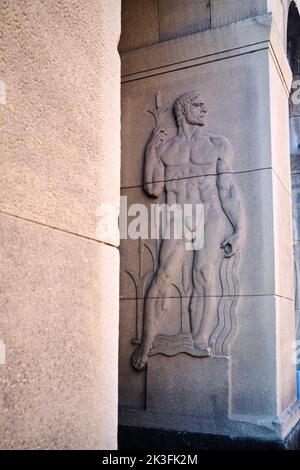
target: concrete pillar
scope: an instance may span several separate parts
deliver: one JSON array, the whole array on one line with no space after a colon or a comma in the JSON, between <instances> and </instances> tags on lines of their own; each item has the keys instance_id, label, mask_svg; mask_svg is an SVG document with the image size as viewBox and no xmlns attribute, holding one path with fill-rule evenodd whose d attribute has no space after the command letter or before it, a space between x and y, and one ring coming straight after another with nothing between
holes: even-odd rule
<instances>
[{"instance_id":1,"label":"concrete pillar","mask_svg":"<svg viewBox=\"0 0 300 470\"><path fill-rule=\"evenodd\" d=\"M229 265L215 263L220 277L209 285L209 295L203 294L204 304L212 297L218 298L218 307L210 313L216 316L216 327L211 336L212 357L197 358L189 338L185 338L189 347L183 352L181 329L183 305L191 295L192 281L187 285L178 274L169 291L168 297L171 307L157 330L154 347L150 352L146 369L138 373L130 366L131 353L136 349L136 318L140 318L149 283L157 266L159 251L152 240L123 242L121 253L120 374L120 422L127 430L142 427L259 438L282 442L300 419L300 410L296 395L294 352L295 336L291 185L289 148L289 123L288 100L292 77L286 56L284 23L277 2L261 1L214 0L210 2L144 1L137 18L136 0L125 0L122 50L122 194L128 196L128 203L141 202L149 206L153 201L143 191L143 173L146 145L155 123L147 110L155 107L155 93L159 90L161 107L169 107L161 121L172 138L177 132L172 107L178 96L192 90L199 90L208 112L205 130L213 143L215 135L225 137L230 143L234 152L229 170L239 194L239 204L244 217L245 239L234 271ZM180 191L177 178L190 189L195 174L188 168L184 176L172 173L172 163L161 149L164 166L173 183L173 193ZM213 154L204 146L198 156L208 163ZM177 155L175 149L173 166L179 166L178 159L181 154L186 162L185 143ZM204 174L208 185L214 174L210 166L209 174ZM209 252L214 254L209 236L206 241ZM221 238L214 248L219 254ZM221 215L214 227L223 223ZM160 173L155 181L159 182L162 178Z\"/></svg>"},{"instance_id":2,"label":"concrete pillar","mask_svg":"<svg viewBox=\"0 0 300 470\"><path fill-rule=\"evenodd\" d=\"M120 0L60 1L27 0L14 2L0 0L1 39L0 76L1 83L0 240L1 264L0 295L1 303L0 338L2 346L0 384L0 448L6 449L111 449L117 446L117 381L119 260L117 235L109 235L103 228L103 223L116 225L119 204L120 132L119 56L117 50L120 28ZM103 219L97 206L108 201L114 209Z\"/></svg>"}]
</instances>

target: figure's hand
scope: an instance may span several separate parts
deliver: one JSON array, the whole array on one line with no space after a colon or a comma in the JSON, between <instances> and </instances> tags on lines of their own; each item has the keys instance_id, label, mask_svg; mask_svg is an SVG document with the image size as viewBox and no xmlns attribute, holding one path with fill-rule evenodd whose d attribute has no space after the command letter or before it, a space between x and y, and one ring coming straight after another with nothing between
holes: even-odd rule
<instances>
[{"instance_id":1,"label":"figure's hand","mask_svg":"<svg viewBox=\"0 0 300 470\"><path fill-rule=\"evenodd\" d=\"M161 143L165 141L167 136L167 132L164 128L158 127L154 129L150 137L148 144L150 147L157 148Z\"/></svg>"},{"instance_id":2,"label":"figure's hand","mask_svg":"<svg viewBox=\"0 0 300 470\"><path fill-rule=\"evenodd\" d=\"M221 249L223 249L225 253L225 258L229 258L237 254L237 253L240 249L241 243L241 237L237 234L234 233L223 241L221 245Z\"/></svg>"}]
</instances>

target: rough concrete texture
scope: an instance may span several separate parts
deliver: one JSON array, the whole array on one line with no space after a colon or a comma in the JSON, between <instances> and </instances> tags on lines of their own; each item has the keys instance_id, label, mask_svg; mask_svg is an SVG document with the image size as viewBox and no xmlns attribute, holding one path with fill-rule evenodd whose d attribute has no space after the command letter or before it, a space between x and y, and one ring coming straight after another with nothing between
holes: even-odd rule
<instances>
[{"instance_id":1,"label":"rough concrete texture","mask_svg":"<svg viewBox=\"0 0 300 470\"><path fill-rule=\"evenodd\" d=\"M1 276L1 317L0 324L1 338L6 344L6 364L1 366L0 394L1 402L0 448L5 449L96 449L116 447L117 425L117 385L118 275L118 249L44 227L6 215L0 215ZM112 285L115 290L112 296Z\"/></svg>"},{"instance_id":2,"label":"rough concrete texture","mask_svg":"<svg viewBox=\"0 0 300 470\"><path fill-rule=\"evenodd\" d=\"M0 65L0 79L5 82L6 104L1 106L2 126L0 174L1 250L1 337L6 345L6 365L1 365L1 416L0 447L7 449L90 449L115 448L117 444L117 370L119 262L117 249L118 237L96 234L97 205L108 201L117 211L111 211L109 222L116 223L119 202L120 136L120 70L117 50L120 28L120 0L48 0L23 0L12 2L0 0L0 9L1 52ZM101 244L97 239L115 246Z\"/></svg>"},{"instance_id":3,"label":"rough concrete texture","mask_svg":"<svg viewBox=\"0 0 300 470\"><path fill-rule=\"evenodd\" d=\"M6 85L6 106L2 107L3 119L3 136L0 145L1 160L0 165L0 207L2 211L93 238L96 237L96 208L102 202L108 202L118 209L119 191L120 78L118 53L120 0L106 1L91 0L87 3L83 0L59 1L25 0L16 2L1 1L1 32L5 43L0 60L0 74ZM118 244L117 236L103 241Z\"/></svg>"}]
</instances>

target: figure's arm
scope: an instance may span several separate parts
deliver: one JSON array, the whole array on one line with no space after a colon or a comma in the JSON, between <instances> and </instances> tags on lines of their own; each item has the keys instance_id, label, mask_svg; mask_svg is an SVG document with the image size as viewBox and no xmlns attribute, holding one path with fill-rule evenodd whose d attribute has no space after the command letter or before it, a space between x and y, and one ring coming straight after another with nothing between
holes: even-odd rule
<instances>
[{"instance_id":1,"label":"figure's arm","mask_svg":"<svg viewBox=\"0 0 300 470\"><path fill-rule=\"evenodd\" d=\"M217 163L217 184L221 203L223 210L231 224L234 232L222 242L221 246L225 251L226 257L230 257L236 254L239 250L243 241L244 235L244 218L239 195L237 189L234 184L231 169L231 163L233 152L230 144L225 138L221 145L222 151L220 152L220 156Z\"/></svg>"},{"instance_id":2,"label":"figure's arm","mask_svg":"<svg viewBox=\"0 0 300 470\"><path fill-rule=\"evenodd\" d=\"M144 175L144 189L147 194L152 197L159 197L164 189L164 166L157 154L157 148L164 140L164 136L166 136L166 132L162 128L157 128L153 130L153 131L147 144L145 152Z\"/></svg>"}]
</instances>

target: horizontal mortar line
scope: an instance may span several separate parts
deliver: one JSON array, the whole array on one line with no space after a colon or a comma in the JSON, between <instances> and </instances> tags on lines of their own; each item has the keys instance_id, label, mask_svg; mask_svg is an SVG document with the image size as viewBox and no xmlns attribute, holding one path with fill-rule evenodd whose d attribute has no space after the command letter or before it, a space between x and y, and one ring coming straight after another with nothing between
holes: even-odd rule
<instances>
[{"instance_id":1,"label":"horizontal mortar line","mask_svg":"<svg viewBox=\"0 0 300 470\"><path fill-rule=\"evenodd\" d=\"M187 66L169 70L157 70L157 73L148 74L141 77L134 77L134 75L138 75L142 72L135 73L137 74L132 74L132 78L128 78L128 79L121 82L122 83L128 83L134 81L142 80L156 76L162 75L164 74L177 72L179 70L184 70L197 67L211 63L222 61L229 59L238 57L266 50L269 50L269 46L267 47L249 51L242 53L220 58L217 58L214 60L207 61L194 64L191 64Z\"/></svg>"},{"instance_id":2,"label":"horizontal mortar line","mask_svg":"<svg viewBox=\"0 0 300 470\"><path fill-rule=\"evenodd\" d=\"M264 40L264 41L257 42L246 45L236 47L213 53L195 57L176 62L173 62L155 67L150 68L135 72L127 74L121 75L121 79L124 77L130 77L141 73L145 73L160 69L162 68L174 66L182 64L189 62L203 59L215 56L222 54L226 54L226 53L235 51L240 49L244 49L244 48L256 46L261 44L265 44L269 42L268 40ZM155 45L151 45L147 47L152 47ZM121 56L121 61L122 59L122 54ZM129 52L131 51L127 51L127 53Z\"/></svg>"},{"instance_id":3,"label":"horizontal mortar line","mask_svg":"<svg viewBox=\"0 0 300 470\"><path fill-rule=\"evenodd\" d=\"M290 191L288 189L283 181L274 168L272 168L273 171L276 176L283 187L290 197L292 197L292 195Z\"/></svg>"},{"instance_id":4,"label":"horizontal mortar line","mask_svg":"<svg viewBox=\"0 0 300 470\"><path fill-rule=\"evenodd\" d=\"M277 297L281 298L285 300L289 300L290 301L295 302L296 299L294 299L284 296L277 294L275 294L275 297Z\"/></svg>"},{"instance_id":5,"label":"horizontal mortar line","mask_svg":"<svg viewBox=\"0 0 300 470\"><path fill-rule=\"evenodd\" d=\"M201 175L193 176L188 176L180 178L171 179L159 180L152 182L146 182L141 185L127 186L123 186L122 185L121 190L127 189L142 188L144 184L162 183L191 179L197 178L210 177L229 174L234 175L239 174L243 174L261 171L268 170L272 170L272 167L263 167L263 168L244 170L239 171L235 172L224 172Z\"/></svg>"},{"instance_id":6,"label":"horizontal mortar line","mask_svg":"<svg viewBox=\"0 0 300 470\"><path fill-rule=\"evenodd\" d=\"M294 299L276 294L233 294L231 295L206 295L208 296L201 295L197 295L193 297L196 298L214 298L218 299L225 298L240 298L263 297L276 297L295 302L295 299ZM147 297L147 299L155 300L156 299L188 299L192 298L192 294L191 296L185 296L181 297L179 296L159 297L161 296L153 297ZM120 301L125 300L145 300L146 296L144 297L120 297L119 299Z\"/></svg>"},{"instance_id":7,"label":"horizontal mortar line","mask_svg":"<svg viewBox=\"0 0 300 470\"><path fill-rule=\"evenodd\" d=\"M100 243L114 248L119 249L119 247L113 244L99 240L95 239L91 237L79 234L66 229L62 229L54 226L49 225L45 223L37 221L33 219L27 218L19 215L4 211L0 209L0 214L1 214L18 219L19 219L23 221L35 224L46 228L60 232L65 234L74 236L82 239L91 241L96 243Z\"/></svg>"}]
</instances>

